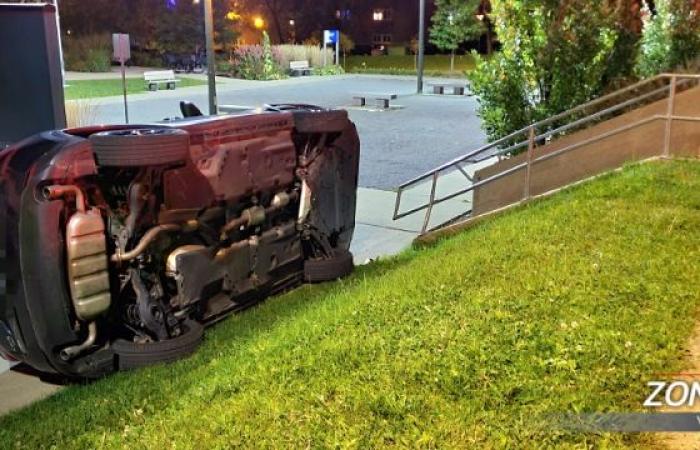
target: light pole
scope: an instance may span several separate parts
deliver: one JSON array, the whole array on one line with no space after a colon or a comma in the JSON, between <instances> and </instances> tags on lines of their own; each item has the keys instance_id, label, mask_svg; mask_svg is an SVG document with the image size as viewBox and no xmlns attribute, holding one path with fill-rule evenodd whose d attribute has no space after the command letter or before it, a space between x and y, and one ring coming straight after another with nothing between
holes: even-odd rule
<instances>
[{"instance_id":1,"label":"light pole","mask_svg":"<svg viewBox=\"0 0 700 450\"><path fill-rule=\"evenodd\" d=\"M294 44L296 43L296 23L295 19L290 19L289 22L291 33L291 43Z\"/></svg>"},{"instance_id":2,"label":"light pole","mask_svg":"<svg viewBox=\"0 0 700 450\"><path fill-rule=\"evenodd\" d=\"M425 54L425 0L419 0L419 34L418 51L417 74L417 93L422 95L423 91L424 62Z\"/></svg>"},{"instance_id":3,"label":"light pole","mask_svg":"<svg viewBox=\"0 0 700 450\"><path fill-rule=\"evenodd\" d=\"M214 43L214 26L212 0L204 0L205 41L206 41L207 63L209 102L209 115L218 115L216 84L216 67Z\"/></svg>"}]
</instances>

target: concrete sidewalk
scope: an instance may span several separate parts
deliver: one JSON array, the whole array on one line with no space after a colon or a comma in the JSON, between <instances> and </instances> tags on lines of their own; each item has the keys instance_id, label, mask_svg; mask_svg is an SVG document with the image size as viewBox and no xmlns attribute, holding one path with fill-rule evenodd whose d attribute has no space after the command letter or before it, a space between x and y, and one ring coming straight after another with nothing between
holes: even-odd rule
<instances>
[{"instance_id":1,"label":"concrete sidewalk","mask_svg":"<svg viewBox=\"0 0 700 450\"><path fill-rule=\"evenodd\" d=\"M12 411L23 408L36 402L49 397L63 388L61 386L44 382L34 375L27 374L13 370L7 372L0 374L0 416L4 415Z\"/></svg>"}]
</instances>

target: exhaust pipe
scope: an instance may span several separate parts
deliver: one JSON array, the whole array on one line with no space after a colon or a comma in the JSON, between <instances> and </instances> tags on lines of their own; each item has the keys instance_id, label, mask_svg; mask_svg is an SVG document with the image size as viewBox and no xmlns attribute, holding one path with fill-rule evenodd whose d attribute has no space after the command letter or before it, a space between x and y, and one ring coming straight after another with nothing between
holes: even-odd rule
<instances>
[{"instance_id":1,"label":"exhaust pipe","mask_svg":"<svg viewBox=\"0 0 700 450\"><path fill-rule=\"evenodd\" d=\"M48 186L43 188L42 193L47 200L56 200L64 197L69 194L73 194L75 197L76 209L81 213L86 213L86 204L84 195L81 189L76 186L61 186L55 185L53 186Z\"/></svg>"},{"instance_id":2,"label":"exhaust pipe","mask_svg":"<svg viewBox=\"0 0 700 450\"><path fill-rule=\"evenodd\" d=\"M147 231L136 246L132 250L125 252L119 249L111 256L110 260L115 263L120 264L130 261L138 257L144 253L153 241L154 241L163 233L176 232L180 231L189 232L196 230L199 226L197 221L192 220L183 225L173 224L164 224L155 226Z\"/></svg>"},{"instance_id":3,"label":"exhaust pipe","mask_svg":"<svg viewBox=\"0 0 700 450\"><path fill-rule=\"evenodd\" d=\"M65 348L66 349L61 350L59 355L62 360L67 362L75 358L94 345L97 337L97 327L96 322L91 322L88 326L88 336L86 340L81 344Z\"/></svg>"}]
</instances>

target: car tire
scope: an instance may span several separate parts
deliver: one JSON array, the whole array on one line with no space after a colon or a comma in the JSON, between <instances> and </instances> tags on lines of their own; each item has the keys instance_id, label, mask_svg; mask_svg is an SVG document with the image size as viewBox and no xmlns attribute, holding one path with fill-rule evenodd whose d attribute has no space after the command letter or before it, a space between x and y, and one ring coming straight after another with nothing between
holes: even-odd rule
<instances>
[{"instance_id":1,"label":"car tire","mask_svg":"<svg viewBox=\"0 0 700 450\"><path fill-rule=\"evenodd\" d=\"M98 133L90 136L94 154L98 165L106 167L139 167L155 165L166 165L185 162L189 156L189 134L183 130L168 128L148 128L142 129L117 130Z\"/></svg>"},{"instance_id":2,"label":"car tire","mask_svg":"<svg viewBox=\"0 0 700 450\"><path fill-rule=\"evenodd\" d=\"M303 134L338 133L343 131L348 127L349 119L346 111L340 110L329 110L325 111L301 111L293 113L296 131Z\"/></svg>"},{"instance_id":3,"label":"car tire","mask_svg":"<svg viewBox=\"0 0 700 450\"><path fill-rule=\"evenodd\" d=\"M349 251L336 249L333 257L329 259L313 259L305 261L304 266L304 278L306 282L313 283L318 283L336 280L350 275L354 269L353 254Z\"/></svg>"},{"instance_id":4,"label":"car tire","mask_svg":"<svg viewBox=\"0 0 700 450\"><path fill-rule=\"evenodd\" d=\"M348 127L348 111L334 110L328 111L300 111L294 113L294 125L299 133L307 134L330 133L340 133Z\"/></svg>"},{"instance_id":5,"label":"car tire","mask_svg":"<svg viewBox=\"0 0 700 450\"><path fill-rule=\"evenodd\" d=\"M116 341L112 344L112 348L117 358L118 370L132 370L160 363L165 363L172 362L190 355L194 353L203 340L204 327L196 321L187 321L182 325L184 330L183 334L175 338L159 342L140 344L121 339Z\"/></svg>"}]
</instances>

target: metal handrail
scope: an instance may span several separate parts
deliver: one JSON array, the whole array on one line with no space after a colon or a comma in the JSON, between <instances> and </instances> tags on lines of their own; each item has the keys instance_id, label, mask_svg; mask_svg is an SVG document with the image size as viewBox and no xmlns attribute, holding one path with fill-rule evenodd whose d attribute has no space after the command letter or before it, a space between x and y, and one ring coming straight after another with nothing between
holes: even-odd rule
<instances>
[{"instance_id":1,"label":"metal handrail","mask_svg":"<svg viewBox=\"0 0 700 450\"><path fill-rule=\"evenodd\" d=\"M551 158L580 147L609 137L650 122L663 119L669 121L668 129L672 120L687 120L700 121L700 118L673 116L673 101L677 86L686 84L691 80L700 80L700 74L663 74L634 84L564 112L535 123L514 133L440 166L399 186L395 204L394 221L427 209L421 233L425 233L428 229L434 206L472 191L478 187L485 185L525 168L529 171L532 164ZM597 120L605 116L639 103L663 93L669 98L669 111L666 116L656 115L568 146L554 152L533 159L532 154L537 142ZM525 133L529 133L528 139L492 153L490 157L501 156L526 146L529 147L528 160L497 174L472 184L467 188L436 199L437 184L441 172L455 168L466 174L461 165L482 153L509 141L515 137ZM537 135L537 128L554 122L590 107L613 99L623 94L660 80L670 80L669 84L645 94L640 95L541 134ZM432 179L429 200L425 203L408 211L400 213L402 195L407 188L428 179ZM463 217L471 213L471 211L459 213L456 217ZM454 217L436 228L454 221ZM525 195L529 198L529 188Z\"/></svg>"},{"instance_id":2,"label":"metal handrail","mask_svg":"<svg viewBox=\"0 0 700 450\"><path fill-rule=\"evenodd\" d=\"M441 165L436 168L402 183L398 188L404 188L417 182L422 181L430 177L435 171L441 171L454 165L457 163L464 162L484 152L509 141L518 136L528 132L531 127L541 127L586 109L643 86L660 80L665 79L666 75L662 74L652 78L641 81L629 86L591 101L587 103L550 117L511 133L506 136Z\"/></svg>"},{"instance_id":3,"label":"metal handrail","mask_svg":"<svg viewBox=\"0 0 700 450\"><path fill-rule=\"evenodd\" d=\"M693 79L700 80L700 74L677 74L665 73L638 82L568 110L529 125L506 136L479 148L462 156L458 157L431 170L409 180L399 185L399 189L407 187L429 178L434 172L443 170L451 167L458 163L465 162L486 151L499 146L507 142L520 135L527 133L531 127L539 128L596 105L606 102L626 93L661 80L669 80L674 77L683 78L688 80Z\"/></svg>"}]
</instances>

